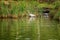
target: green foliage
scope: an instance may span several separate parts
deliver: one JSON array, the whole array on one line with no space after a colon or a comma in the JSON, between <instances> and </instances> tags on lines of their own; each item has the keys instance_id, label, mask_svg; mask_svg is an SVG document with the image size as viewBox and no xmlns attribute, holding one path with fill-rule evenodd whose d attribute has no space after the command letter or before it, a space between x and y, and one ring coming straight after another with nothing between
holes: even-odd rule
<instances>
[{"instance_id":1,"label":"green foliage","mask_svg":"<svg viewBox=\"0 0 60 40\"><path fill-rule=\"evenodd\" d=\"M56 1L54 2L55 8L56 9L58 9L60 6L60 1Z\"/></svg>"},{"instance_id":2,"label":"green foliage","mask_svg":"<svg viewBox=\"0 0 60 40\"><path fill-rule=\"evenodd\" d=\"M55 17L60 17L60 11L58 11L55 15Z\"/></svg>"},{"instance_id":3,"label":"green foliage","mask_svg":"<svg viewBox=\"0 0 60 40\"><path fill-rule=\"evenodd\" d=\"M24 1L18 1L14 2L16 1L9 2L9 5L5 5L3 1L1 3L0 1L0 5L1 9L0 10L1 10L0 13L1 14L7 15L8 14L14 14L18 15L20 12L20 14L24 14L25 11L26 13L28 9L31 13L33 13L37 12L38 13L42 13L44 7L48 7L53 9L52 12L54 15L54 10L55 8L60 6L60 1L57 1L53 4L41 3L40 3L36 1L32 1L28 2ZM59 11L57 14L59 15ZM10 4L10 9L9 7Z\"/></svg>"},{"instance_id":4,"label":"green foliage","mask_svg":"<svg viewBox=\"0 0 60 40\"><path fill-rule=\"evenodd\" d=\"M57 2L56 0L54 4L55 8L54 8L56 11L55 18L59 18L60 16L60 1L58 0Z\"/></svg>"},{"instance_id":5,"label":"green foliage","mask_svg":"<svg viewBox=\"0 0 60 40\"><path fill-rule=\"evenodd\" d=\"M21 12L25 11L26 7L26 2L22 1L24 2L20 2L18 5L19 7L18 8L20 12Z\"/></svg>"},{"instance_id":6,"label":"green foliage","mask_svg":"<svg viewBox=\"0 0 60 40\"><path fill-rule=\"evenodd\" d=\"M0 4L1 9L0 10L1 10L0 13L1 14L5 14L5 16L8 12L8 6L6 6L2 1Z\"/></svg>"},{"instance_id":7,"label":"green foliage","mask_svg":"<svg viewBox=\"0 0 60 40\"><path fill-rule=\"evenodd\" d=\"M13 1L11 4L11 9L9 10L10 14L17 14L18 12L18 6L16 6L16 5Z\"/></svg>"}]
</instances>

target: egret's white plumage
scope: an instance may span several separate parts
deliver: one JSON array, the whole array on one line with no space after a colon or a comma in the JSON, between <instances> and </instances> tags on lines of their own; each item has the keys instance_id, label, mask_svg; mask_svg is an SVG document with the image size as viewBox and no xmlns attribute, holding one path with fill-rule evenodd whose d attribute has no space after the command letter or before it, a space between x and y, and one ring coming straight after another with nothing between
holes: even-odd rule
<instances>
[{"instance_id":1,"label":"egret's white plumage","mask_svg":"<svg viewBox=\"0 0 60 40\"><path fill-rule=\"evenodd\" d=\"M32 14L28 9L27 11L29 16L31 17L35 17L37 15Z\"/></svg>"},{"instance_id":2,"label":"egret's white plumage","mask_svg":"<svg viewBox=\"0 0 60 40\"><path fill-rule=\"evenodd\" d=\"M35 17L37 15L31 14L28 15L31 17Z\"/></svg>"}]
</instances>

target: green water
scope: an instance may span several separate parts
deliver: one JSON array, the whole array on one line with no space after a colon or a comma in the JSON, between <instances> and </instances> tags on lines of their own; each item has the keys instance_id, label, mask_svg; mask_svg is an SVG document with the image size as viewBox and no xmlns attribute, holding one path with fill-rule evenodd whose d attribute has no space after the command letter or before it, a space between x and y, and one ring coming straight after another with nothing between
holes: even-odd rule
<instances>
[{"instance_id":1,"label":"green water","mask_svg":"<svg viewBox=\"0 0 60 40\"><path fill-rule=\"evenodd\" d=\"M0 19L0 40L60 40L60 24L57 23L53 20L49 20L49 18L21 18L19 19Z\"/></svg>"}]
</instances>

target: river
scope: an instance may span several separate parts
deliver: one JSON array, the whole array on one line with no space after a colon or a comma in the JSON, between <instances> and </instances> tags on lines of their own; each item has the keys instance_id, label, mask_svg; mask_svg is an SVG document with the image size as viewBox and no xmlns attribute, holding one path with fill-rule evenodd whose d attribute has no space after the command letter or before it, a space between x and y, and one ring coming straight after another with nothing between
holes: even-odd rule
<instances>
[{"instance_id":1,"label":"river","mask_svg":"<svg viewBox=\"0 0 60 40\"><path fill-rule=\"evenodd\" d=\"M39 18L31 17L32 18L27 18L13 19L0 19L0 40L60 40L60 24L57 23L53 20L49 20L49 18L45 18L43 17Z\"/></svg>"}]
</instances>

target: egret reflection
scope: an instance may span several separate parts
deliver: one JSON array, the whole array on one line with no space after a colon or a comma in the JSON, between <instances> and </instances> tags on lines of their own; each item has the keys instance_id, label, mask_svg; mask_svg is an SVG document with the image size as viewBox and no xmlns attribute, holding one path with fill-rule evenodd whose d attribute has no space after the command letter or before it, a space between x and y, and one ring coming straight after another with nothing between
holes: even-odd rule
<instances>
[{"instance_id":1,"label":"egret reflection","mask_svg":"<svg viewBox=\"0 0 60 40\"><path fill-rule=\"evenodd\" d=\"M31 17L28 19L28 23L30 23L34 21L35 19L35 17Z\"/></svg>"}]
</instances>

